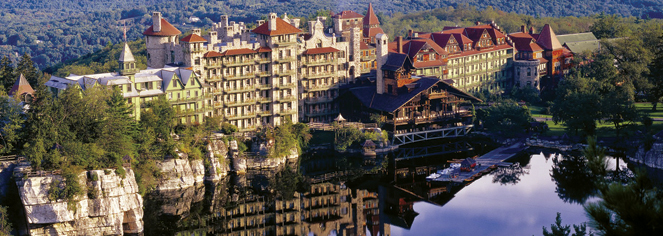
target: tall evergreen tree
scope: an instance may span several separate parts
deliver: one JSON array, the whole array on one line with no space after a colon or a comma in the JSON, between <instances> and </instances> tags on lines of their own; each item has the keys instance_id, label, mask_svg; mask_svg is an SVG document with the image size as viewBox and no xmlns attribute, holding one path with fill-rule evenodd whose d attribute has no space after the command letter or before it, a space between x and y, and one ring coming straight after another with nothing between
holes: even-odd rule
<instances>
[{"instance_id":1,"label":"tall evergreen tree","mask_svg":"<svg viewBox=\"0 0 663 236\"><path fill-rule=\"evenodd\" d=\"M127 155L133 155L135 149L133 145L133 140L136 134L137 124L135 120L132 116L132 109L131 105L127 104L126 100L120 90L117 88L112 90L112 94L106 101L108 106L106 113L106 118L101 125L101 133L97 142L99 146L103 147L107 152L120 157Z\"/></svg>"},{"instance_id":2,"label":"tall evergreen tree","mask_svg":"<svg viewBox=\"0 0 663 236\"><path fill-rule=\"evenodd\" d=\"M14 74L14 69L9 58L7 57L3 57L0 61L0 85L3 85L4 87L3 91L9 91L12 87L17 78Z\"/></svg>"},{"instance_id":3,"label":"tall evergreen tree","mask_svg":"<svg viewBox=\"0 0 663 236\"><path fill-rule=\"evenodd\" d=\"M15 73L16 75L23 74L27 81L34 87L38 82L41 73L34 65L34 63L29 55L26 52L21 58L16 67Z\"/></svg>"},{"instance_id":4,"label":"tall evergreen tree","mask_svg":"<svg viewBox=\"0 0 663 236\"><path fill-rule=\"evenodd\" d=\"M656 111L658 103L663 96L663 35L659 37L660 41L656 46L655 55L654 59L650 65L650 69L649 80L650 85L649 89L647 93L648 99L652 104L652 111Z\"/></svg>"}]
</instances>

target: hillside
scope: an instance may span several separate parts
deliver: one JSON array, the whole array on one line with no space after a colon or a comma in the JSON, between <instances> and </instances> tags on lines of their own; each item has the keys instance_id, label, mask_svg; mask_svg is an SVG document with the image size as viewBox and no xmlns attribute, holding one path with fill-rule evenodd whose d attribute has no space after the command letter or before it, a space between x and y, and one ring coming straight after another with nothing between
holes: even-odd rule
<instances>
[{"instance_id":1,"label":"hillside","mask_svg":"<svg viewBox=\"0 0 663 236\"><path fill-rule=\"evenodd\" d=\"M248 23L264 17L268 12L288 13L298 17L308 17L317 14L318 10L330 10L334 12L345 10L352 10L362 13L366 10L368 3L372 2L379 17L385 19L389 16L439 8L462 8L466 2L480 10L490 6L497 10L529 15L535 17L585 16L603 13L644 18L663 18L663 0L558 0L550 5L550 1L528 0L488 0L362 0L352 1L346 0L332 1L310 0L221 0L217 1L197 0L183 1L167 0L127 0L123 1L107 0L27 0L25 1L0 1L0 25L0 56L7 56L15 62L20 54L28 53L32 56L36 64L42 69L101 49L110 43L115 44L122 41L122 19L127 19L128 30L127 35L129 41L142 38L141 32L147 28L151 22L150 11L161 11L169 21L185 32L193 27L204 27L219 20L219 15L227 14L235 21L244 21ZM199 17L201 22L189 22L191 16ZM453 22L459 25L463 22Z\"/></svg>"}]
</instances>

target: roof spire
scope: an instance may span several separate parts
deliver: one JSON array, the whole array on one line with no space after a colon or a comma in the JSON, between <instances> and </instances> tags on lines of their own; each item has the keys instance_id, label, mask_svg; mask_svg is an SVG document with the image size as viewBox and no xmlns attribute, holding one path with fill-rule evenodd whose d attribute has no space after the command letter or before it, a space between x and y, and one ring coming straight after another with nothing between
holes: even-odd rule
<instances>
[{"instance_id":1,"label":"roof spire","mask_svg":"<svg viewBox=\"0 0 663 236\"><path fill-rule=\"evenodd\" d=\"M380 23L377 17L374 12L372 5L372 3L369 3L369 6L366 15L364 16L363 23L365 25L379 25Z\"/></svg>"},{"instance_id":2,"label":"roof spire","mask_svg":"<svg viewBox=\"0 0 663 236\"><path fill-rule=\"evenodd\" d=\"M121 53L118 61L121 62L134 62L135 60L130 48L127 42L125 42L124 45L124 47Z\"/></svg>"}]
</instances>

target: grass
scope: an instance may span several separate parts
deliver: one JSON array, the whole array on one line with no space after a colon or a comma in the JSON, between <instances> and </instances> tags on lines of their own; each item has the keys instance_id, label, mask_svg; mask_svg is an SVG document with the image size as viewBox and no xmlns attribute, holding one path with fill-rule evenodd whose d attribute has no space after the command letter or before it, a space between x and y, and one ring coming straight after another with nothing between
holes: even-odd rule
<instances>
[{"instance_id":1,"label":"grass","mask_svg":"<svg viewBox=\"0 0 663 236\"><path fill-rule=\"evenodd\" d=\"M545 108L546 107L540 106L528 106L528 107L530 110L533 117L539 117L552 118L552 115L548 115L544 114Z\"/></svg>"},{"instance_id":2,"label":"grass","mask_svg":"<svg viewBox=\"0 0 663 236\"><path fill-rule=\"evenodd\" d=\"M652 105L651 103L636 103L636 108L640 114L645 115L647 115L652 118L658 118L663 119L663 103L659 103L657 107L657 111L653 112L651 111Z\"/></svg>"}]
</instances>

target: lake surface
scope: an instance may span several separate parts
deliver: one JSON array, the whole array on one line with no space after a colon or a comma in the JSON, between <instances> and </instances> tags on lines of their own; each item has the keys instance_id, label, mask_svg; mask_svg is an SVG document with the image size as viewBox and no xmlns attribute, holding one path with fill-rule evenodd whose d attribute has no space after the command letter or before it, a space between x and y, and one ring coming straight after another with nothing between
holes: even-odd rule
<instances>
[{"instance_id":1,"label":"lake surface","mask_svg":"<svg viewBox=\"0 0 663 236\"><path fill-rule=\"evenodd\" d=\"M500 168L468 184L428 183L424 178L427 174L443 167L448 159L465 157L474 154L455 154L412 160L395 163L388 158L367 159L360 157L309 156L301 160L300 174L286 171L250 171L245 175L231 176L218 183L184 191L155 194L145 199L145 235L418 235L542 235L542 226L550 227L559 211L564 225L577 224L587 221L582 204L596 200L592 186L587 184L588 176L579 170L583 162L553 154L526 154L512 160L519 165ZM620 163L620 169L626 169L626 164ZM292 180L298 178L302 181L293 184ZM610 163L613 169L616 164L614 160Z\"/></svg>"}]
</instances>

